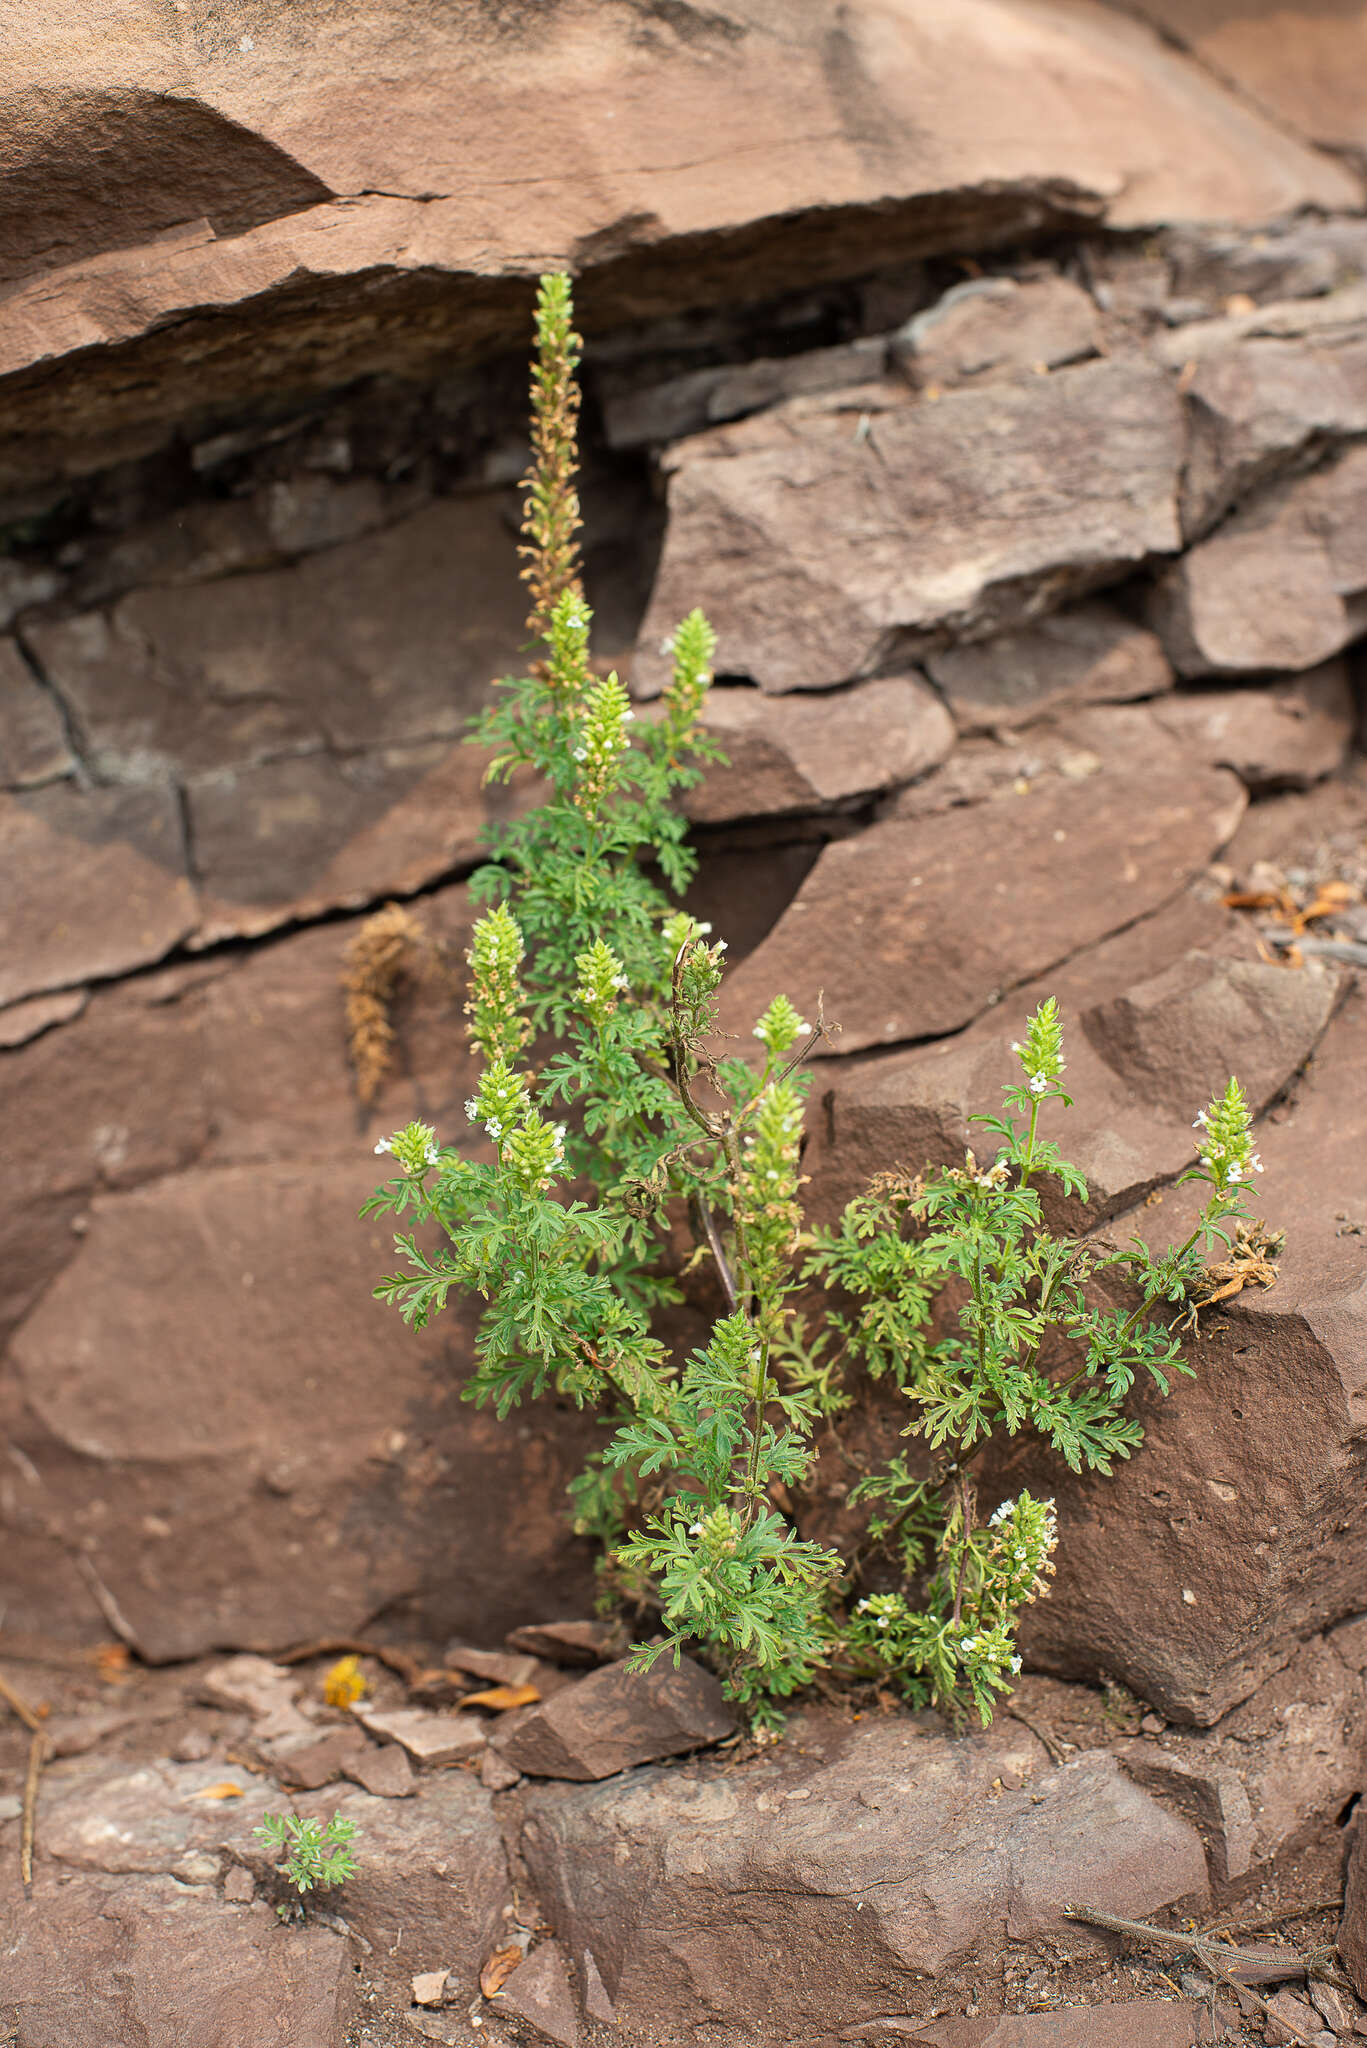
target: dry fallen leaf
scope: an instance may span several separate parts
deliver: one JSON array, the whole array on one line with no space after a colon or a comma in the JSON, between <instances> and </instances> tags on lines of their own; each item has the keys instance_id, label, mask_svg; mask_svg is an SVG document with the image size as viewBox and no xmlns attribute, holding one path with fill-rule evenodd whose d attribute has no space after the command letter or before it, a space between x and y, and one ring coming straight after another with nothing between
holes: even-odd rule
<instances>
[{"instance_id":1,"label":"dry fallen leaf","mask_svg":"<svg viewBox=\"0 0 1367 2048\"><path fill-rule=\"evenodd\" d=\"M523 1951L520 1946L514 1944L495 1950L480 1972L479 1984L484 1997L492 1998L499 1992L508 1978L524 1959Z\"/></svg>"},{"instance_id":2,"label":"dry fallen leaf","mask_svg":"<svg viewBox=\"0 0 1367 2048\"><path fill-rule=\"evenodd\" d=\"M130 1651L122 1641L99 1646L94 1659L98 1673L103 1682L111 1684L123 1684L131 1677L130 1664Z\"/></svg>"},{"instance_id":3,"label":"dry fallen leaf","mask_svg":"<svg viewBox=\"0 0 1367 2048\"><path fill-rule=\"evenodd\" d=\"M201 1789L189 1796L196 1799L218 1801L244 1797L243 1788L230 1781L224 1781Z\"/></svg>"},{"instance_id":4,"label":"dry fallen leaf","mask_svg":"<svg viewBox=\"0 0 1367 2048\"><path fill-rule=\"evenodd\" d=\"M473 1706L483 1706L499 1712L505 1712L540 1701L541 1693L532 1685L512 1686L500 1685L475 1693L465 1695L458 1703L460 1707Z\"/></svg>"}]
</instances>

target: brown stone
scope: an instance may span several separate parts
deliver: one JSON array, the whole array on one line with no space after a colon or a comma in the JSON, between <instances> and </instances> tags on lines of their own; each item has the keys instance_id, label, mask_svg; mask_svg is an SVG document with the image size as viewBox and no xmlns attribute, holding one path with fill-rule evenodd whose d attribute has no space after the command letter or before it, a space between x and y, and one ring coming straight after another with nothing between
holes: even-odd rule
<instances>
[{"instance_id":1,"label":"brown stone","mask_svg":"<svg viewBox=\"0 0 1367 2048\"><path fill-rule=\"evenodd\" d=\"M71 773L75 767L55 700L41 688L10 639L0 640L0 787L11 789L39 784Z\"/></svg>"},{"instance_id":2,"label":"brown stone","mask_svg":"<svg viewBox=\"0 0 1367 2048\"><path fill-rule=\"evenodd\" d=\"M829 695L778 702L753 689L716 687L708 695L705 728L723 746L728 766L709 766L700 785L685 795L683 808L695 823L715 823L821 809L892 789L931 770L947 757L955 742L954 724L941 702L918 677L902 676L869 681Z\"/></svg>"},{"instance_id":3,"label":"brown stone","mask_svg":"<svg viewBox=\"0 0 1367 2048\"><path fill-rule=\"evenodd\" d=\"M1117 229L1184 220L1260 221L1310 207L1353 209L1361 197L1350 172L1296 140L1122 14L1095 9L1003 15L987 0L891 16L862 0L833 28L826 0L764 0L744 16L696 10L685 28L577 3L556 9L530 54L520 17L418 9L396 54L389 18L349 0L324 46L292 12L264 24L242 0L232 0L203 34L163 13L96 10L61 36L28 38L11 59L2 260L17 286L7 302L3 368L14 380L3 482L72 473L170 440L184 422L204 435L288 391L304 399L365 376L414 377L524 343L532 275L560 265L579 272L590 332L728 297L746 299L1098 217ZM527 236L526 139L552 81L588 78L613 115L613 147L603 158L587 102L539 134L534 247ZM92 201L88 167L95 156L120 170Z\"/></svg>"},{"instance_id":4,"label":"brown stone","mask_svg":"<svg viewBox=\"0 0 1367 2048\"><path fill-rule=\"evenodd\" d=\"M1182 449L1181 405L1167 377L1147 363L1116 359L1028 381L949 393L942 401L888 405L865 435L847 409L832 401L795 401L755 420L682 442L669 456L669 525L632 675L649 689L667 673L658 645L691 606L701 604L719 634L719 664L776 691L825 687L867 672L898 650L943 630L976 634L1017 623L1107 573L1178 545L1175 494Z\"/></svg>"},{"instance_id":5,"label":"brown stone","mask_svg":"<svg viewBox=\"0 0 1367 2048\"><path fill-rule=\"evenodd\" d=\"M1286 683L1254 689L1186 691L1153 707L1155 719L1199 759L1232 769L1253 795L1286 788L1306 788L1334 773L1343 763L1352 742L1356 720L1356 707L1346 664L1340 657Z\"/></svg>"},{"instance_id":6,"label":"brown stone","mask_svg":"<svg viewBox=\"0 0 1367 2048\"><path fill-rule=\"evenodd\" d=\"M953 2019L933 2021L915 2037L929 2048L1193 2048L1208 2038L1199 2009L1191 2001L1158 1998L1125 2000L1111 2005L1091 2005L1048 2012L1005 2014L993 2019Z\"/></svg>"},{"instance_id":7,"label":"brown stone","mask_svg":"<svg viewBox=\"0 0 1367 2048\"><path fill-rule=\"evenodd\" d=\"M282 1783L299 1790L312 1791L333 1783L344 1776L352 1776L360 1759L371 1751L362 1730L354 1727L337 1727L298 1745L275 1745L272 1754L273 1769ZM357 1782L366 1782L356 1771Z\"/></svg>"},{"instance_id":8,"label":"brown stone","mask_svg":"<svg viewBox=\"0 0 1367 2048\"><path fill-rule=\"evenodd\" d=\"M498 499L471 497L435 502L382 532L256 575L233 576L201 585L140 590L124 598L107 614L87 614L32 630L32 641L46 673L80 721L96 772L125 780L212 773L322 746L347 750L459 737L523 637L525 601Z\"/></svg>"},{"instance_id":9,"label":"brown stone","mask_svg":"<svg viewBox=\"0 0 1367 2048\"><path fill-rule=\"evenodd\" d=\"M378 1737L400 1744L414 1761L431 1766L440 1766L459 1762L478 1754L485 1747L486 1735L484 1724L474 1715L436 1713L414 1708L377 1710L360 1705L353 1710L366 1729Z\"/></svg>"},{"instance_id":10,"label":"brown stone","mask_svg":"<svg viewBox=\"0 0 1367 2048\"><path fill-rule=\"evenodd\" d=\"M382 1798L406 1798L416 1796L418 1788L417 1781L405 1750L398 1743L387 1743L380 1747L367 1743L363 1749L348 1758L344 1774L368 1793Z\"/></svg>"},{"instance_id":11,"label":"brown stone","mask_svg":"<svg viewBox=\"0 0 1367 2048\"><path fill-rule=\"evenodd\" d=\"M1202 300L1208 311L1217 312L1231 296L1274 301L1328 294L1367 271L1367 225L1360 219L1321 220L1304 217L1272 224L1253 232L1198 223L1170 230L1164 238L1174 296L1185 301Z\"/></svg>"},{"instance_id":12,"label":"brown stone","mask_svg":"<svg viewBox=\"0 0 1367 2048\"><path fill-rule=\"evenodd\" d=\"M1311 668L1342 649L1360 630L1367 579L1364 502L1367 491L1367 449L1351 449L1328 468L1279 487L1227 521L1218 532L1194 546L1160 578L1153 595L1150 618L1179 674L1194 676Z\"/></svg>"},{"instance_id":13,"label":"brown stone","mask_svg":"<svg viewBox=\"0 0 1367 2048\"><path fill-rule=\"evenodd\" d=\"M558 1942L548 1940L533 1950L505 1981L496 2004L529 2024L538 2035L565 2048L579 2048L581 2030L565 1952Z\"/></svg>"},{"instance_id":14,"label":"brown stone","mask_svg":"<svg viewBox=\"0 0 1367 2048\"><path fill-rule=\"evenodd\" d=\"M834 347L778 358L759 358L737 366L723 365L690 372L661 384L614 393L604 401L604 426L609 446L619 448L665 443L794 397L834 390L879 379L884 373L887 351L886 338L874 335Z\"/></svg>"},{"instance_id":15,"label":"brown stone","mask_svg":"<svg viewBox=\"0 0 1367 2048\"><path fill-rule=\"evenodd\" d=\"M1346 1875L1344 1908L1337 1939L1344 1968L1360 1998L1367 1999L1367 1833L1360 1824L1354 1837Z\"/></svg>"},{"instance_id":16,"label":"brown stone","mask_svg":"<svg viewBox=\"0 0 1367 2048\"><path fill-rule=\"evenodd\" d=\"M971 808L934 819L891 821L828 847L774 930L723 986L723 1027L746 1033L778 990L809 1007L824 986L825 1017L841 1026L840 1052L957 1030L1007 990L1169 900L1233 833L1245 801L1241 787L1223 770L1163 768L1142 783L1132 774L1099 773L1065 790L1047 787L981 813Z\"/></svg>"},{"instance_id":17,"label":"brown stone","mask_svg":"<svg viewBox=\"0 0 1367 2048\"><path fill-rule=\"evenodd\" d=\"M584 1781L603 1779L645 1762L705 1747L734 1732L735 1722L716 1680L692 1659L682 1658L677 1668L666 1655L648 1673L629 1673L624 1660L604 1667L562 1690L512 1723L497 1727L489 1739L502 1758L526 1775Z\"/></svg>"},{"instance_id":18,"label":"brown stone","mask_svg":"<svg viewBox=\"0 0 1367 2048\"><path fill-rule=\"evenodd\" d=\"M1234 345L1261 339L1291 339L1312 338L1331 347L1357 340L1367 316L1367 284L1355 277L1324 297L1291 300L1228 311L1215 318L1181 322L1169 333L1156 335L1148 345L1155 360L1193 377L1196 365L1209 355L1222 353Z\"/></svg>"},{"instance_id":19,"label":"brown stone","mask_svg":"<svg viewBox=\"0 0 1367 2048\"><path fill-rule=\"evenodd\" d=\"M229 1910L211 1888L162 1875L134 1878L63 1872L59 1878L50 1868L39 1871L30 1901L5 1874L7 1941L5 1999L17 2025L16 2042L52 2048L171 2048L182 2042L272 2041L286 2032L292 2048L342 2048L355 2008L356 1980L346 1937L320 1923L284 1930L269 1905L244 1903Z\"/></svg>"},{"instance_id":20,"label":"brown stone","mask_svg":"<svg viewBox=\"0 0 1367 2048\"><path fill-rule=\"evenodd\" d=\"M195 923L194 896L186 874L180 821L173 793L165 788L119 788L80 790L63 783L0 798L0 867L7 880L0 906L0 1005L84 980L105 978L158 960L189 932Z\"/></svg>"},{"instance_id":21,"label":"brown stone","mask_svg":"<svg viewBox=\"0 0 1367 2048\"><path fill-rule=\"evenodd\" d=\"M1186 393L1192 432L1182 486L1182 525L1188 539L1205 533L1228 509L1268 481L1338 439L1367 432L1367 336L1359 330L1332 346L1273 339L1249 340L1209 352L1199 360Z\"/></svg>"},{"instance_id":22,"label":"brown stone","mask_svg":"<svg viewBox=\"0 0 1367 2048\"><path fill-rule=\"evenodd\" d=\"M622 1650L621 1630L616 1623L593 1620L570 1620L523 1625L507 1634L508 1647L559 1664L573 1666L592 1666L611 1661Z\"/></svg>"},{"instance_id":23,"label":"brown stone","mask_svg":"<svg viewBox=\"0 0 1367 2048\"><path fill-rule=\"evenodd\" d=\"M57 1025L69 1022L81 1014L89 998L88 989L68 989L57 994L33 997L0 1010L0 1048L11 1050L32 1041Z\"/></svg>"},{"instance_id":24,"label":"brown stone","mask_svg":"<svg viewBox=\"0 0 1367 2048\"><path fill-rule=\"evenodd\" d=\"M976 732L1021 726L1046 715L1085 703L1123 701L1157 696L1172 689L1173 675L1157 637L1103 603L1087 603L985 641L932 652L925 661L929 673L946 698L960 731Z\"/></svg>"},{"instance_id":25,"label":"brown stone","mask_svg":"<svg viewBox=\"0 0 1367 2048\"><path fill-rule=\"evenodd\" d=\"M522 1847L549 1918L574 1954L590 1949L622 2023L666 2047L695 2039L696 2025L719 2016L755 2045L791 2042L798 2013L806 2030L853 2027L893 2010L912 2018L943 2002L940 1983L970 1959L975 1975L990 1970L1006 1944L1063 1935L1072 1949L1091 1943L1060 1911L1073 1898L1137 1918L1178 1897L1205 1897L1205 1862L1196 1832L1129 1782L1102 1752L1089 1752L1054 1770L1033 1736L1004 1716L987 1732L951 1739L934 1724L898 1715L854 1727L801 1720L779 1754L717 1773L645 1770L618 1784L528 1792ZM776 1953L785 1958L781 1980L770 1967Z\"/></svg>"},{"instance_id":26,"label":"brown stone","mask_svg":"<svg viewBox=\"0 0 1367 2048\"><path fill-rule=\"evenodd\" d=\"M1070 1675L1110 1671L1174 1722L1212 1724L1289 1660L1300 1638L1367 1607L1360 1393L1367 1367L1361 1308L1366 1253L1361 1235L1341 1234L1338 1219L1361 1217L1361 1109L1356 1080L1366 1056L1367 1004L1351 994L1331 1023L1293 1097L1258 1133L1267 1176L1256 1183L1255 1210L1288 1238L1274 1289L1244 1292L1204 1315L1189 1354L1196 1377L1178 1379L1168 1400L1137 1388L1133 1404L1147 1432L1142 1450L1107 1479L1079 1480L1028 1450L1004 1461L991 1480L1006 1497L1020 1481L1056 1493L1060 1519L1059 1569L1051 1599L1029 1610L1021 1640L1035 1664ZM1188 1190L1173 1190L1159 1207L1132 1211L1132 1227L1162 1244L1181 1241L1195 1220Z\"/></svg>"},{"instance_id":27,"label":"brown stone","mask_svg":"<svg viewBox=\"0 0 1367 2048\"><path fill-rule=\"evenodd\" d=\"M1367 67L1367 8L1356 0L1294 16L1294 32L1287 34L1288 17L1258 9L1231 10L1222 0L1139 0L1134 10L1168 33L1214 73L1231 84L1275 120L1321 146L1353 156L1367 154L1367 114L1358 85Z\"/></svg>"},{"instance_id":28,"label":"brown stone","mask_svg":"<svg viewBox=\"0 0 1367 2048\"><path fill-rule=\"evenodd\" d=\"M922 389L1029 375L1065 365L1099 353L1100 325L1095 302L1080 287L1057 275L1020 282L1008 277L977 278L952 288L937 304L913 317L893 340L893 358Z\"/></svg>"}]
</instances>

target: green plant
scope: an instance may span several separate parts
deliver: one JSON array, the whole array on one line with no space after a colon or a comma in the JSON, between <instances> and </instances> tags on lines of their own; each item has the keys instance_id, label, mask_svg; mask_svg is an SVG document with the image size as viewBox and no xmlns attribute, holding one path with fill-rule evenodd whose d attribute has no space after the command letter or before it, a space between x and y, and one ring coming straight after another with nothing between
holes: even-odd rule
<instances>
[{"instance_id":1,"label":"green plant","mask_svg":"<svg viewBox=\"0 0 1367 2048\"><path fill-rule=\"evenodd\" d=\"M1056 1538L1053 1503L1024 1493L980 1519L975 1465L993 1439L1032 1430L1072 1468L1109 1472L1143 1437L1124 1403L1139 1373L1167 1392L1170 1373L1189 1370L1163 1309L1188 1303L1210 1245L1238 1218L1255 1159L1248 1108L1235 1083L1200 1116L1201 1158L1183 1177L1210 1188L1198 1226L1180 1248L1155 1256L1138 1237L1118 1248L1047 1229L1038 1188L1049 1177L1085 1200L1084 1181L1040 1130L1043 1111L1067 1102L1057 1006L1046 1001L1030 1020L1001 1116L977 1118L997 1142L992 1164L883 1174L828 1231L804 1229L800 1166L807 1058L825 1033L779 994L755 1024L753 1056L726 1055L716 1025L725 946L664 894L682 891L693 869L675 800L716 754L700 727L715 640L694 611L672 637L673 676L656 713L636 721L617 676L594 676L575 547L573 335L567 280L542 280L533 391L536 456L525 527L538 657L523 677L506 679L475 736L494 749L493 775L533 771L546 789L538 808L488 834L493 861L472 880L483 914L470 947L469 1034L484 1067L466 1114L492 1156L469 1156L415 1123L379 1144L398 1172L365 1208L440 1227L435 1251L406 1230L395 1239L408 1267L375 1290L422 1327L457 1288L484 1298L467 1398L509 1409L550 1389L606 1412L613 1432L572 1489L576 1527L602 1542L609 1591L659 1618L658 1638L633 1653L637 1669L694 1641L717 1666L731 1694L762 1718L824 1665L855 1678L892 1679L909 1699L987 1718L1019 1665L1013 1639L1022 1608L1047 1590ZM868 1510L867 1540L849 1560L800 1534L790 1504L811 1470L818 1428L844 1411L863 1377L890 1382L910 1405L912 1449L863 1479L851 1499ZM722 1307L707 1342L676 1360L659 1332L690 1268L710 1267ZM933 1315L940 1296L953 1311L947 1334ZM1120 1282L1133 1298L1121 1308L1104 1298ZM694 1249L676 1254L682 1223Z\"/></svg>"},{"instance_id":2,"label":"green plant","mask_svg":"<svg viewBox=\"0 0 1367 2048\"><path fill-rule=\"evenodd\" d=\"M360 1831L356 1823L337 1812L327 1823L297 1815L266 1815L252 1833L270 1847L290 1851L280 1868L301 1897L312 1889L336 1887L355 1875L356 1864L350 1845Z\"/></svg>"}]
</instances>

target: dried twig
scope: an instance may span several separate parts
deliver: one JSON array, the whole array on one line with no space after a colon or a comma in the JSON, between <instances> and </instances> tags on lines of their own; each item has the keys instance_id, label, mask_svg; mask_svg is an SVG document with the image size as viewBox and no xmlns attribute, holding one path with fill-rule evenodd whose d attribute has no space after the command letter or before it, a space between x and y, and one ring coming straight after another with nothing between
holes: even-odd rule
<instances>
[{"instance_id":1,"label":"dried twig","mask_svg":"<svg viewBox=\"0 0 1367 2048\"><path fill-rule=\"evenodd\" d=\"M1007 1717L1013 1719L1025 1727L1043 1746L1053 1762L1057 1764L1063 1763L1069 1753L1076 1751L1076 1745L1054 1735L1048 1728L1015 1705L1005 1705L999 1710Z\"/></svg>"},{"instance_id":2,"label":"dried twig","mask_svg":"<svg viewBox=\"0 0 1367 2048\"><path fill-rule=\"evenodd\" d=\"M46 1751L46 1738L40 1714L1 1677L0 1697L30 1732L30 1746L22 1803L20 1852L20 1874L26 1893L32 1885L36 1807L39 1778Z\"/></svg>"}]
</instances>

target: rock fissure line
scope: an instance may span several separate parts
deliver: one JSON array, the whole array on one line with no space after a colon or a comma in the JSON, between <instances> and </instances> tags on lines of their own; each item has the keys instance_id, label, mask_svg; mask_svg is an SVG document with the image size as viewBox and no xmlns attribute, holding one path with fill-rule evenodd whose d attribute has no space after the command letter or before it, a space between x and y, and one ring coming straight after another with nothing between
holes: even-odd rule
<instances>
[{"instance_id":1,"label":"rock fissure line","mask_svg":"<svg viewBox=\"0 0 1367 2048\"><path fill-rule=\"evenodd\" d=\"M46 779L45 786L72 778L81 789L97 787L99 780L90 761L85 738L78 716L46 671L42 662L20 628L16 626L12 635L17 653L35 683L54 706L60 722L64 739L76 767L73 778L58 774Z\"/></svg>"}]
</instances>

